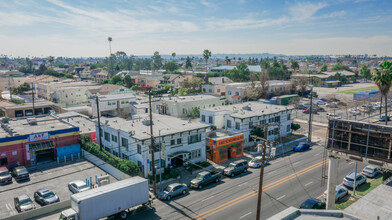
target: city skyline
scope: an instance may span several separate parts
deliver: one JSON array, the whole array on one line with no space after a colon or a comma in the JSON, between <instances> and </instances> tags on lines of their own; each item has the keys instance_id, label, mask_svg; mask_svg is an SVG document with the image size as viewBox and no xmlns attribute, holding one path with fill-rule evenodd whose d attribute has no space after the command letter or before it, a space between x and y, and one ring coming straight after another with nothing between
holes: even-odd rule
<instances>
[{"instance_id":1,"label":"city skyline","mask_svg":"<svg viewBox=\"0 0 392 220\"><path fill-rule=\"evenodd\" d=\"M232 53L244 54L249 53L267 53L293 55L362 54L376 54L380 56L392 56L392 31L386 28L391 18L392 3L387 1L360 0L352 1L339 0L331 1L266 1L234 0L222 2L204 0L192 2L184 1L128 1L98 2L49 0L45 1L16 1L10 2L0 0L2 7L0 11L0 23L4 29L0 32L1 47L0 54L16 57L36 56L40 57L51 56L82 57L103 57L109 55L108 36L112 37L112 52L121 51L136 55L152 55L156 50L163 54L201 54L204 49L210 49L213 54Z\"/></svg>"}]
</instances>

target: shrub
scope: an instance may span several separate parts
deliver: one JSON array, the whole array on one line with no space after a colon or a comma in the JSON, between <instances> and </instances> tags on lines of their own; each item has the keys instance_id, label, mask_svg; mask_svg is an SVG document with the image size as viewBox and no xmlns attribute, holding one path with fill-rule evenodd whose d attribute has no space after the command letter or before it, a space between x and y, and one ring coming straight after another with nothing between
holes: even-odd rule
<instances>
[{"instance_id":1,"label":"shrub","mask_svg":"<svg viewBox=\"0 0 392 220\"><path fill-rule=\"evenodd\" d=\"M132 161L125 159L120 158L110 153L105 150L100 151L100 146L96 144L92 141L91 137L87 135L81 135L80 142L81 147L85 150L101 159L114 167L127 174L131 176L135 176L139 174L140 171L136 164Z\"/></svg>"}]
</instances>

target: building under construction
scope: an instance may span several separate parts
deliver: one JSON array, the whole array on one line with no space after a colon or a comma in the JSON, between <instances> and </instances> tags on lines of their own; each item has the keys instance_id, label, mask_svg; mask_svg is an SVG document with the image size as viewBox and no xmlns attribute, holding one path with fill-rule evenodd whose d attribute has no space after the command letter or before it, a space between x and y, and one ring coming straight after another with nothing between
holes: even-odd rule
<instances>
[{"instance_id":1,"label":"building under construction","mask_svg":"<svg viewBox=\"0 0 392 220\"><path fill-rule=\"evenodd\" d=\"M378 164L382 166L383 165L392 163L391 156L392 126L370 123L348 120L329 120L328 131L328 141L327 148L342 155L346 155L347 158L362 161L366 160L370 163Z\"/></svg>"}]
</instances>

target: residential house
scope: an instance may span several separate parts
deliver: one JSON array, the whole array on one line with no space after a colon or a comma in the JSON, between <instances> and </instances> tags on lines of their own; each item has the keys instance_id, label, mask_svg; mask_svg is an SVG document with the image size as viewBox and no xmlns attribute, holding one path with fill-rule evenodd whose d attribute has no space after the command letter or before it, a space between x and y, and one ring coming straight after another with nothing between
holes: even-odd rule
<instances>
[{"instance_id":1,"label":"residential house","mask_svg":"<svg viewBox=\"0 0 392 220\"><path fill-rule=\"evenodd\" d=\"M135 105L136 103L136 97L134 94L130 93L124 93L126 94L122 94L102 95L98 96L99 107L100 115L121 116L126 117L130 115L131 113L130 111L134 103ZM98 115L96 98L91 100L92 112L93 117L97 117Z\"/></svg>"},{"instance_id":2,"label":"residential house","mask_svg":"<svg viewBox=\"0 0 392 220\"><path fill-rule=\"evenodd\" d=\"M210 77L208 78L209 84L202 85L202 93L205 94L221 96L225 96L226 85L227 85L234 82L230 79L226 77Z\"/></svg>"},{"instance_id":3,"label":"residential house","mask_svg":"<svg viewBox=\"0 0 392 220\"><path fill-rule=\"evenodd\" d=\"M133 92L132 90L120 85L107 84L103 84L96 88L91 89L87 91L86 92L87 98L91 100L93 98L98 95L98 96L103 95L107 95L126 94L135 94L134 90Z\"/></svg>"},{"instance_id":4,"label":"residential house","mask_svg":"<svg viewBox=\"0 0 392 220\"><path fill-rule=\"evenodd\" d=\"M109 73L106 71L104 70L100 72L95 74L95 80L100 83L101 83L105 80L109 78Z\"/></svg>"},{"instance_id":5,"label":"residential house","mask_svg":"<svg viewBox=\"0 0 392 220\"><path fill-rule=\"evenodd\" d=\"M254 128L253 125L261 125L269 123L279 123L280 127L270 127L268 131L268 139L272 140L290 134L291 130L291 120L292 108L284 106L274 105L257 102L244 102L246 103L232 105L218 106L212 108L200 110L200 122L209 125L213 126L217 129L225 129L244 134L244 138L245 146L250 146L254 144L252 139L250 136L251 132Z\"/></svg>"},{"instance_id":6,"label":"residential house","mask_svg":"<svg viewBox=\"0 0 392 220\"><path fill-rule=\"evenodd\" d=\"M233 70L236 66L234 65L224 65L220 66L214 67L211 68L211 72L225 72ZM256 72L259 73L261 72L261 68L260 65L248 65L248 69L252 72Z\"/></svg>"},{"instance_id":7,"label":"residential house","mask_svg":"<svg viewBox=\"0 0 392 220\"><path fill-rule=\"evenodd\" d=\"M155 149L155 165L158 169L169 167L178 167L183 165L186 159L193 163L206 160L206 156L205 152L206 148L206 129L210 126L197 122L191 122L164 115L152 114L152 118ZM151 174L152 170L151 143L149 114L144 114L136 119L128 120L118 117L108 118L102 117L101 121L102 137L102 143L106 150L117 156L133 161L141 168L145 177Z\"/></svg>"},{"instance_id":8,"label":"residential house","mask_svg":"<svg viewBox=\"0 0 392 220\"><path fill-rule=\"evenodd\" d=\"M190 96L167 97L163 97L156 101L152 103L152 112L164 115L168 115L180 118L189 117L191 113L194 108L199 109L204 109L219 106L223 104L219 97L208 95L188 95Z\"/></svg>"}]
</instances>

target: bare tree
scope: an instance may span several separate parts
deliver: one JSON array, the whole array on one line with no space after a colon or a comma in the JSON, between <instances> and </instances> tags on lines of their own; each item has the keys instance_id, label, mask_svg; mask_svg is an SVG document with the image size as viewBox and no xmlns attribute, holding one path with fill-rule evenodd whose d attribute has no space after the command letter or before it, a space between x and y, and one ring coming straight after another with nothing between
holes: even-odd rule
<instances>
[{"instance_id":1,"label":"bare tree","mask_svg":"<svg viewBox=\"0 0 392 220\"><path fill-rule=\"evenodd\" d=\"M269 86L269 77L267 72L265 71L264 71L260 73L260 78L259 76L260 84L259 91L260 97L265 98L267 98L268 94Z\"/></svg>"}]
</instances>

